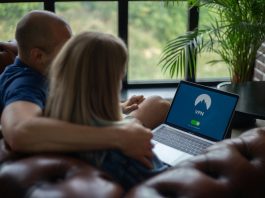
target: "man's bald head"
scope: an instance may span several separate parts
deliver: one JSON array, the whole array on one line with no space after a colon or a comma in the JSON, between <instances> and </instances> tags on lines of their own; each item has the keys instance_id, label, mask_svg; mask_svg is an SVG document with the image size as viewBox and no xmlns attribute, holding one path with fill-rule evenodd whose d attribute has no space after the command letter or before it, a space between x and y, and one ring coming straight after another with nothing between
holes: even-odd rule
<instances>
[{"instance_id":1,"label":"man's bald head","mask_svg":"<svg viewBox=\"0 0 265 198\"><path fill-rule=\"evenodd\" d=\"M61 34L63 32L66 34L63 36L67 36L67 30L70 38L71 31L69 25L61 18L51 12L45 11L32 11L24 16L18 23L16 30L16 38L18 45L20 56L25 57L29 56L30 50L33 48L38 48L42 50L47 54L52 53L59 43L61 43L64 38Z\"/></svg>"}]
</instances>

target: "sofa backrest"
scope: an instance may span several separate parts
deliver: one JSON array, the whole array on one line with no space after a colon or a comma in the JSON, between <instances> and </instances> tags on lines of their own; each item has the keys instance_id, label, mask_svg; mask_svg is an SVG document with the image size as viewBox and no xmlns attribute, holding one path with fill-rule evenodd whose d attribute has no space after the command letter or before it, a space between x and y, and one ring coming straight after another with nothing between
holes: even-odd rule
<instances>
[{"instance_id":1,"label":"sofa backrest","mask_svg":"<svg viewBox=\"0 0 265 198\"><path fill-rule=\"evenodd\" d=\"M13 41L5 42L0 42L0 73L4 70L6 66L13 63L15 58L16 57L18 52L17 49L17 45L15 40L11 40Z\"/></svg>"}]
</instances>

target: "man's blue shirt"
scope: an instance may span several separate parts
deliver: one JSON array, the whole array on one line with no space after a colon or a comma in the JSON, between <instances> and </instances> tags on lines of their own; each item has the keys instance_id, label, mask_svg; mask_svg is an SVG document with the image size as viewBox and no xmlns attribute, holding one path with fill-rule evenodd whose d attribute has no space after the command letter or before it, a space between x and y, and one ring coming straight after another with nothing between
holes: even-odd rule
<instances>
[{"instance_id":1,"label":"man's blue shirt","mask_svg":"<svg viewBox=\"0 0 265 198\"><path fill-rule=\"evenodd\" d=\"M4 108L4 107L13 102L20 101L24 101L31 102L37 105L42 109L44 109L47 93L47 81L45 77L40 73L21 62L20 58L16 58L13 64L6 67L4 71L0 76L0 113Z\"/></svg>"}]
</instances>

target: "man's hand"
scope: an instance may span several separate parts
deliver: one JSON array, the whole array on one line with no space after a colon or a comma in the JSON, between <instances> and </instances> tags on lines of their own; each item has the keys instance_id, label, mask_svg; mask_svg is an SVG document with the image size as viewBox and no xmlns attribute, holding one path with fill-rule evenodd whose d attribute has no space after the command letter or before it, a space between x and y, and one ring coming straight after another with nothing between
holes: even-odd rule
<instances>
[{"instance_id":1,"label":"man's hand","mask_svg":"<svg viewBox=\"0 0 265 198\"><path fill-rule=\"evenodd\" d=\"M138 105L143 102L145 98L144 97L143 95L135 96L135 95L133 96L126 101L122 103L121 102L122 111L124 114L128 114L137 109L138 109Z\"/></svg>"},{"instance_id":2,"label":"man's hand","mask_svg":"<svg viewBox=\"0 0 265 198\"><path fill-rule=\"evenodd\" d=\"M123 134L120 134L120 148L124 154L132 158L137 160L147 167L152 168L153 167L151 161L153 154L152 150L153 146L151 143L151 138L152 140L153 135L151 132L151 130L144 127L137 121L127 124L122 126L123 130L122 129Z\"/></svg>"}]
</instances>

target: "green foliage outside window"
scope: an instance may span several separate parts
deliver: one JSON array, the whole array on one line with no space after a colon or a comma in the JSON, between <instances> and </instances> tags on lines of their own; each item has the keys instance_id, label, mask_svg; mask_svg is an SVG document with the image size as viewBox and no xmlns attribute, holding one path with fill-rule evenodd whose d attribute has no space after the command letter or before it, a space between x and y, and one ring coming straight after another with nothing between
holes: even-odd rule
<instances>
[{"instance_id":1,"label":"green foliage outside window","mask_svg":"<svg viewBox=\"0 0 265 198\"><path fill-rule=\"evenodd\" d=\"M0 4L0 40L4 41L9 40L14 38L14 33L16 25L19 19L25 14L29 11L39 9L43 9L43 3L4 3Z\"/></svg>"},{"instance_id":2,"label":"green foliage outside window","mask_svg":"<svg viewBox=\"0 0 265 198\"><path fill-rule=\"evenodd\" d=\"M161 2L142 1L138 2L129 2L129 48L130 58L128 76L128 80L153 80L170 79L170 76L161 71L161 69L158 65L160 55L165 44L173 37L186 31L187 17L187 8L185 3L181 4L178 8L174 7L168 7L164 6Z\"/></svg>"}]
</instances>

